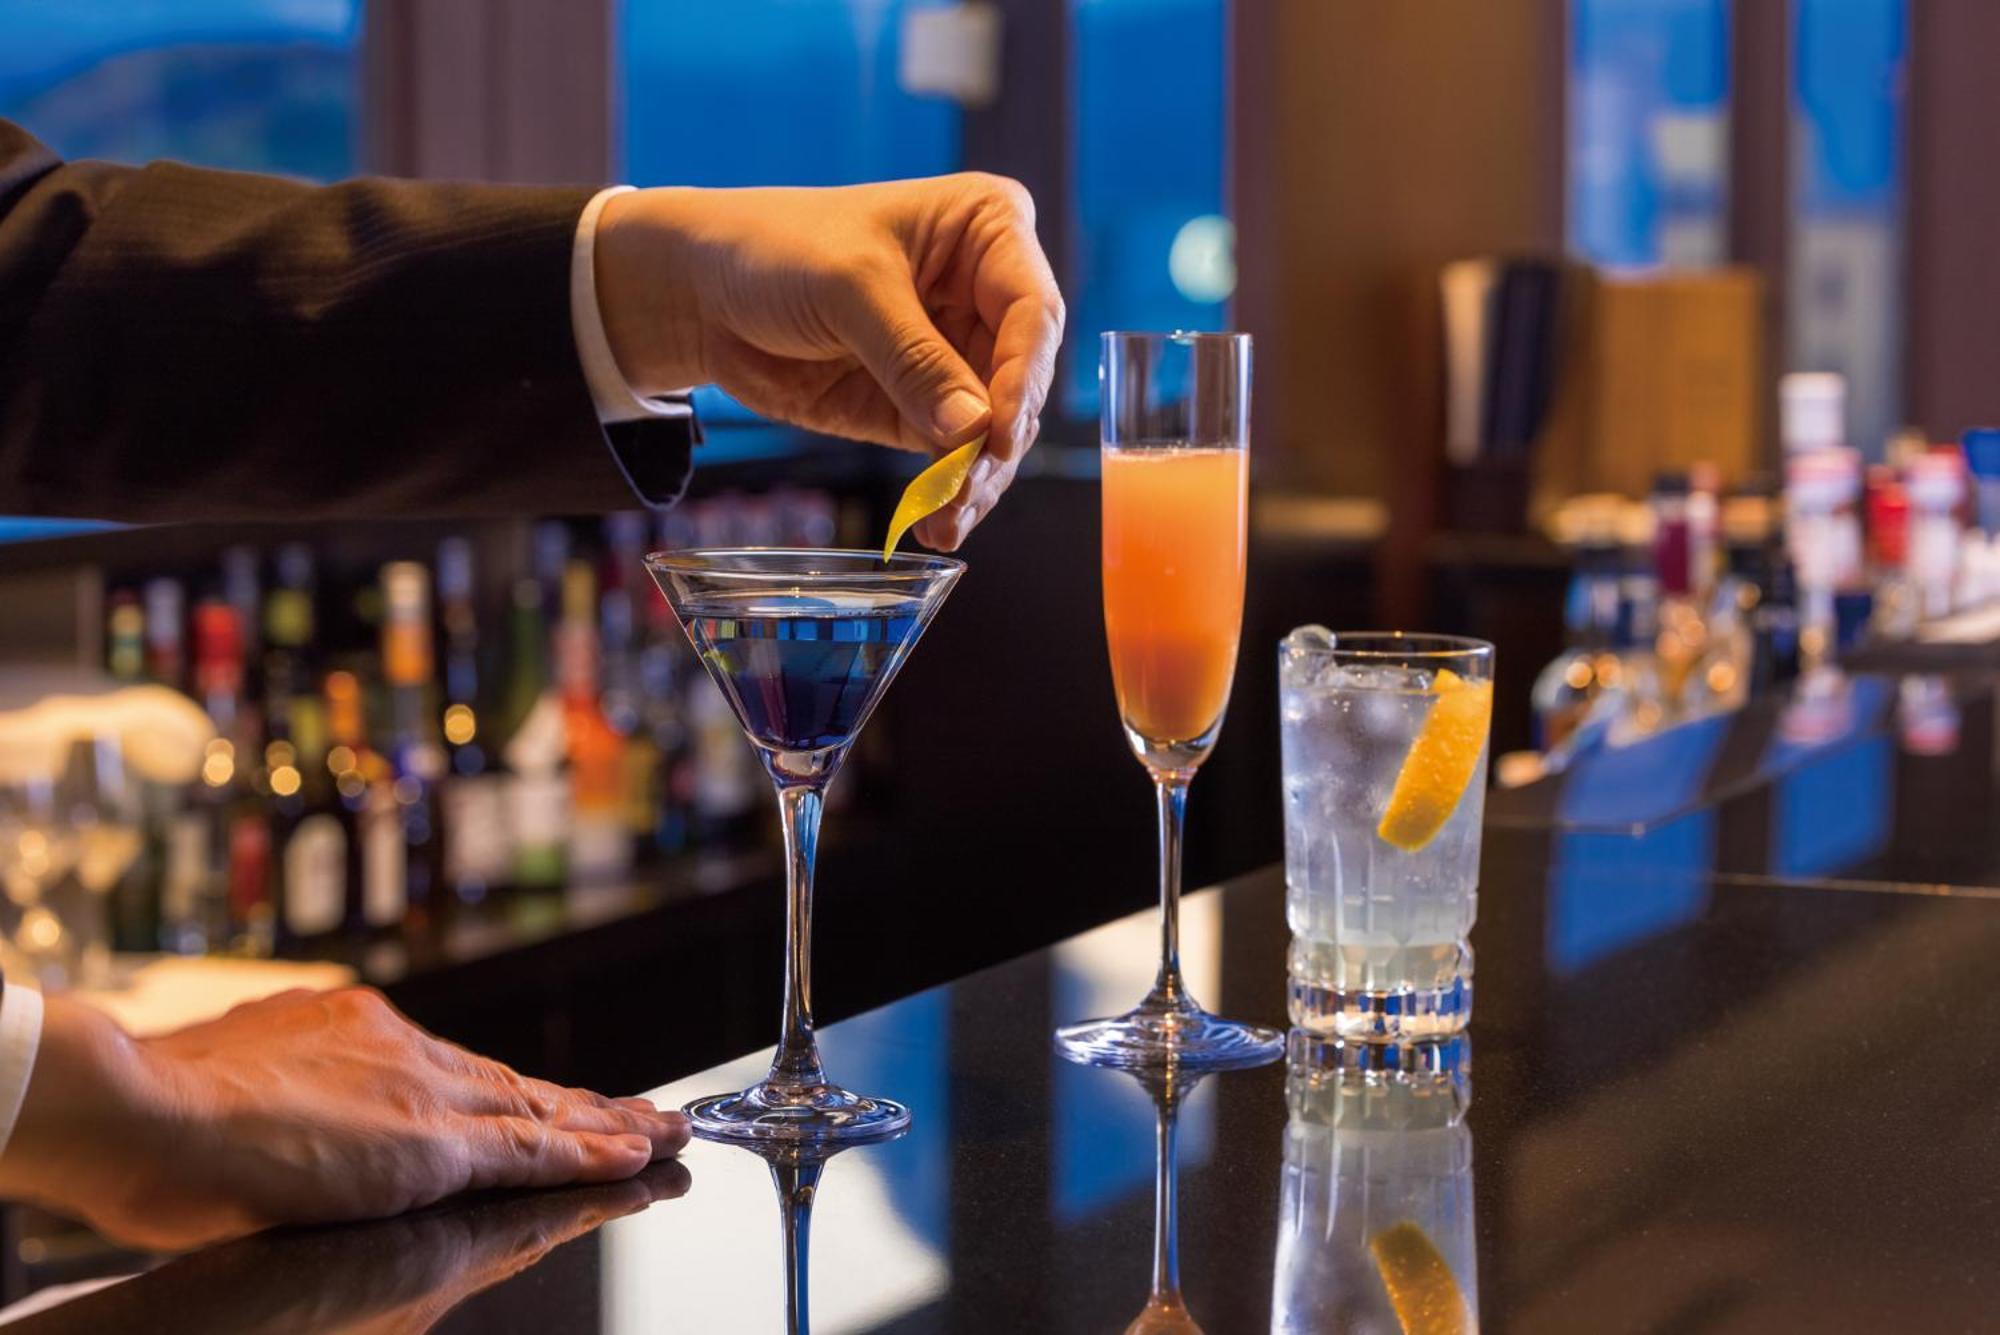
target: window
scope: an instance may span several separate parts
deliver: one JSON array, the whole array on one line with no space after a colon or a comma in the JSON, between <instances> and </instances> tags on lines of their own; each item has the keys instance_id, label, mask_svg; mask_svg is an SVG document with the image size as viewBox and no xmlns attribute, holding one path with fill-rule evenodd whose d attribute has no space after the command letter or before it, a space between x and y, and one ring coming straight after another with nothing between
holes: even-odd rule
<instances>
[{"instance_id":1,"label":"window","mask_svg":"<svg viewBox=\"0 0 2000 1335\"><path fill-rule=\"evenodd\" d=\"M1223 327L1234 283L1233 232L1223 210L1227 11L1225 0L1072 0L1074 248L1068 278L1070 344L1063 393L1064 408L1075 417L1096 415L1097 331L1116 329L1215 329Z\"/></svg>"},{"instance_id":2,"label":"window","mask_svg":"<svg viewBox=\"0 0 2000 1335\"><path fill-rule=\"evenodd\" d=\"M282 172L326 180L352 174L357 165L359 84L357 54L362 0L119 0L117 4L54 0L14 0L0 9L0 116L19 122L65 157L140 162L163 157L229 168Z\"/></svg>"},{"instance_id":3,"label":"window","mask_svg":"<svg viewBox=\"0 0 2000 1335\"><path fill-rule=\"evenodd\" d=\"M1791 369L1839 371L1848 378L1848 441L1876 459L1901 421L1903 118L1907 21L1905 0L1796 0L1793 15L1793 131L1786 346Z\"/></svg>"},{"instance_id":4,"label":"window","mask_svg":"<svg viewBox=\"0 0 2000 1335\"><path fill-rule=\"evenodd\" d=\"M1583 259L1610 267L1713 265L1727 257L1729 0L1573 0L1571 11L1568 226L1570 248Z\"/></svg>"}]
</instances>

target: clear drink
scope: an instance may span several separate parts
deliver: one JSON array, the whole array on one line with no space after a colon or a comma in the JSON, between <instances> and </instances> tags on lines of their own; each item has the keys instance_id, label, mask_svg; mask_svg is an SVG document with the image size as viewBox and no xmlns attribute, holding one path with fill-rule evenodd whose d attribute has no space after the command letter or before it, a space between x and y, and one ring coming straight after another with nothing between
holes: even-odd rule
<instances>
[{"instance_id":1,"label":"clear drink","mask_svg":"<svg viewBox=\"0 0 2000 1335\"><path fill-rule=\"evenodd\" d=\"M1458 1032L1471 1017L1472 951L1467 938L1474 921L1490 715L1492 650L1480 642L1428 636L1339 635L1309 626L1287 636L1280 649L1281 734L1286 830L1291 1020L1310 1032L1348 1036L1418 1038Z\"/></svg>"}]
</instances>

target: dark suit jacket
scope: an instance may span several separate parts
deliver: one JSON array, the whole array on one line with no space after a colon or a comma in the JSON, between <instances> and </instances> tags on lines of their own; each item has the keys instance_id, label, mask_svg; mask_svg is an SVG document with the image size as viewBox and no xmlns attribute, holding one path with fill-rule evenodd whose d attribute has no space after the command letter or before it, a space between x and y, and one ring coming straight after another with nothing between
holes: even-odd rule
<instances>
[{"instance_id":1,"label":"dark suit jacket","mask_svg":"<svg viewBox=\"0 0 2000 1335\"><path fill-rule=\"evenodd\" d=\"M0 120L0 513L147 521L363 515L586 512L675 500L686 482L692 422L682 418L601 429L575 351L568 309L573 232L591 190L365 180L325 186L161 163L137 169L93 162L64 163L20 128Z\"/></svg>"}]
</instances>

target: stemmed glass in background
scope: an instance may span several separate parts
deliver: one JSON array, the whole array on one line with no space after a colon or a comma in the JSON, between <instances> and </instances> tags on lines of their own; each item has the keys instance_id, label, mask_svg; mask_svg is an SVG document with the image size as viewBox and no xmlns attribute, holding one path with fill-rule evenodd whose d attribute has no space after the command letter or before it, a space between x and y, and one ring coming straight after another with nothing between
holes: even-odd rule
<instances>
[{"instance_id":1,"label":"stemmed glass in background","mask_svg":"<svg viewBox=\"0 0 2000 1335\"><path fill-rule=\"evenodd\" d=\"M693 642L696 653L725 696L775 785L787 853L787 934L782 1033L767 1079L747 1090L697 1100L686 1109L697 1135L739 1142L858 1142L894 1136L909 1124L909 1111L899 1103L852 1094L828 1081L815 1042L810 997L812 880L823 793L891 681L965 567L946 557L803 549L711 549L655 553L645 562Z\"/></svg>"},{"instance_id":2,"label":"stemmed glass in background","mask_svg":"<svg viewBox=\"0 0 2000 1335\"><path fill-rule=\"evenodd\" d=\"M1182 837L1188 786L1219 735L1235 667L1243 608L1247 537L1247 461L1251 350L1249 335L1225 333L1106 333L1100 363L1104 610L1114 685L1128 743L1155 783L1159 815L1162 963L1154 987L1134 1011L1059 1029L1057 1046L1070 1059L1098 1065L1216 1069L1273 1060L1283 1048L1278 1032L1212 1017L1190 996L1180 971L1178 939Z\"/></svg>"}]
</instances>

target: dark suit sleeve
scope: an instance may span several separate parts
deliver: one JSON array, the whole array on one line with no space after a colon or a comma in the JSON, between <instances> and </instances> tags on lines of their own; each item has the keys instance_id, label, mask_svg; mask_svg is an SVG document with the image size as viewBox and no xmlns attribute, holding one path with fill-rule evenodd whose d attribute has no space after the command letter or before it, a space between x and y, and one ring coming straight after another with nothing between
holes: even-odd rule
<instances>
[{"instance_id":1,"label":"dark suit sleeve","mask_svg":"<svg viewBox=\"0 0 2000 1335\"><path fill-rule=\"evenodd\" d=\"M674 501L687 481L691 418L601 428L575 352L568 307L572 235L591 190L365 180L326 186L162 163L141 168L62 162L19 128L0 120L0 513L153 521L414 514L578 513Z\"/></svg>"}]
</instances>

